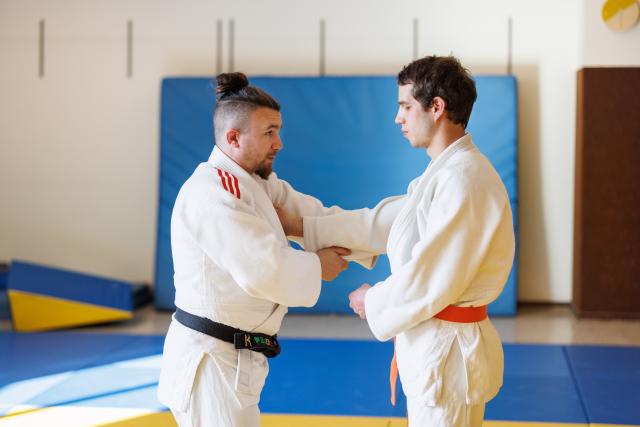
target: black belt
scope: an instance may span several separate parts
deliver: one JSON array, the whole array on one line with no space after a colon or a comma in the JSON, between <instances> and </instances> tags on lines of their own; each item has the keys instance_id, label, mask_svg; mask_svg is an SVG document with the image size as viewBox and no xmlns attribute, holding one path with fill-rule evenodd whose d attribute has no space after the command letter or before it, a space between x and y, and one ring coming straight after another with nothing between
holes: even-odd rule
<instances>
[{"instance_id":1,"label":"black belt","mask_svg":"<svg viewBox=\"0 0 640 427\"><path fill-rule=\"evenodd\" d=\"M238 349L247 349L264 354L266 357L271 358L277 356L281 351L279 343L277 339L277 335L272 336L260 333L248 332L201 317L191 314L176 307L175 319L183 325L194 330L232 344Z\"/></svg>"}]
</instances>

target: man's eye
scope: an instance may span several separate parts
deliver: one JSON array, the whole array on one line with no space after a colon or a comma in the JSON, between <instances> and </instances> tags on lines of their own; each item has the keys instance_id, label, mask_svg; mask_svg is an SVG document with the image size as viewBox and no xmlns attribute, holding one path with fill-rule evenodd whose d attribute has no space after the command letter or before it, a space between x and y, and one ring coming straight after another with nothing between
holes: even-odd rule
<instances>
[{"instance_id":1,"label":"man's eye","mask_svg":"<svg viewBox=\"0 0 640 427\"><path fill-rule=\"evenodd\" d=\"M273 134L273 130L269 130L271 131L267 131L265 134L269 136L271 136Z\"/></svg>"}]
</instances>

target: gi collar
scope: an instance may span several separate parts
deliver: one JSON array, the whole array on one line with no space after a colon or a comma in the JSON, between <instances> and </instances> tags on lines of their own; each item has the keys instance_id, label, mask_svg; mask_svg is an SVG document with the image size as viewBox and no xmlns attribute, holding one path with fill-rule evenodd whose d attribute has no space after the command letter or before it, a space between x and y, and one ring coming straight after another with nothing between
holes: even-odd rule
<instances>
[{"instance_id":1,"label":"gi collar","mask_svg":"<svg viewBox=\"0 0 640 427\"><path fill-rule=\"evenodd\" d=\"M467 133L447 147L437 158L430 163L430 168L433 168L440 164L445 163L452 156L459 151L465 151L470 150L476 148L472 141L471 135Z\"/></svg>"},{"instance_id":2,"label":"gi collar","mask_svg":"<svg viewBox=\"0 0 640 427\"><path fill-rule=\"evenodd\" d=\"M225 171L237 176L241 176L245 177L254 178L249 173L215 145L214 148L209 158L209 162L211 162L214 166L219 167Z\"/></svg>"}]
</instances>

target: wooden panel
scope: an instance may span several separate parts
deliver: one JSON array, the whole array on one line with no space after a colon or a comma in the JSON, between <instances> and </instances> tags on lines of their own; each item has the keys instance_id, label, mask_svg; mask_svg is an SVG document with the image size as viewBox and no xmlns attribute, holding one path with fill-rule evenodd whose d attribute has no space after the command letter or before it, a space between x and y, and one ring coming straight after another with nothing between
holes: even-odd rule
<instances>
[{"instance_id":1,"label":"wooden panel","mask_svg":"<svg viewBox=\"0 0 640 427\"><path fill-rule=\"evenodd\" d=\"M579 316L606 317L640 317L640 68L586 68L578 71L574 231L574 260L573 309Z\"/></svg>"}]
</instances>

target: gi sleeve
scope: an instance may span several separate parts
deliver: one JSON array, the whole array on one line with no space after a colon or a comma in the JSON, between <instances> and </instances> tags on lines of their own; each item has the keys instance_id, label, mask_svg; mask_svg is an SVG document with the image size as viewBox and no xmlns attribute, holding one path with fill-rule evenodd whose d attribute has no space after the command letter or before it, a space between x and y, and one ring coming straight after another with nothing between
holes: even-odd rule
<instances>
[{"instance_id":1,"label":"gi sleeve","mask_svg":"<svg viewBox=\"0 0 640 427\"><path fill-rule=\"evenodd\" d=\"M287 211L302 217L307 216L321 216L328 215L342 211L341 207L335 206L329 207L325 207L321 201L309 195L298 192L287 182L278 178L273 172L268 181L270 195L274 204L281 206L287 210Z\"/></svg>"},{"instance_id":2,"label":"gi sleeve","mask_svg":"<svg viewBox=\"0 0 640 427\"><path fill-rule=\"evenodd\" d=\"M184 208L182 214L186 216L183 220L196 242L211 259L230 274L239 286L249 295L287 306L313 306L319 297L321 286L321 266L316 254L293 249L279 239L268 222L256 215L246 196L239 199L225 192L221 200L209 201L192 201L201 207L197 209Z\"/></svg>"},{"instance_id":3,"label":"gi sleeve","mask_svg":"<svg viewBox=\"0 0 640 427\"><path fill-rule=\"evenodd\" d=\"M390 230L394 220L404 205L407 196L395 196L384 199L372 209L366 208L355 210L345 210L320 217L305 216L303 220L305 246L312 249L330 246L343 246L360 253L376 256L386 252L387 243Z\"/></svg>"},{"instance_id":4,"label":"gi sleeve","mask_svg":"<svg viewBox=\"0 0 640 427\"><path fill-rule=\"evenodd\" d=\"M293 241L301 245L305 250L314 252L320 249L332 246L339 246L347 248L352 251L351 255L342 257L349 261L353 261L360 264L364 267L370 269L374 266L380 251L371 251L352 245L353 242L347 239L342 239L339 243L329 244L329 238L325 241L315 240L316 234L309 238L306 233L314 233L315 229L309 229L306 225L306 221L313 222L313 218L331 218L327 221L328 227L343 223L343 218L339 215L348 212L337 206L325 207L321 201L311 196L296 191L290 184L283 180L270 178L269 182L273 203L282 207L287 211L303 218L304 232L304 238L288 237Z\"/></svg>"},{"instance_id":5,"label":"gi sleeve","mask_svg":"<svg viewBox=\"0 0 640 427\"><path fill-rule=\"evenodd\" d=\"M456 302L475 276L491 244L494 235L508 208L508 201L491 196L477 184L471 183L463 177L452 176L440 184L431 201L427 214L419 206L417 211L418 221L427 222L419 240L412 248L410 261L395 271L385 280L370 288L365 297L365 306L368 323L375 337L383 342L431 318L447 306ZM421 207L426 203L421 201Z\"/></svg>"}]
</instances>

